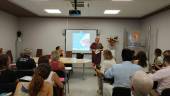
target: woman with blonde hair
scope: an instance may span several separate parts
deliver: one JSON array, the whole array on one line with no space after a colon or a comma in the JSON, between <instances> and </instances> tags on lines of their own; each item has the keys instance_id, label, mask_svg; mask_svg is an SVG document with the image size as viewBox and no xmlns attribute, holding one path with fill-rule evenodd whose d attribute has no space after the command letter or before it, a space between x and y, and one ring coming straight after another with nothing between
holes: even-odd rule
<instances>
[{"instance_id":1,"label":"woman with blonde hair","mask_svg":"<svg viewBox=\"0 0 170 96\"><path fill-rule=\"evenodd\" d=\"M59 61L60 55L61 54L57 51L52 51L51 56L51 60L50 64L53 71L64 71L64 64Z\"/></svg>"},{"instance_id":2,"label":"woman with blonde hair","mask_svg":"<svg viewBox=\"0 0 170 96\"><path fill-rule=\"evenodd\" d=\"M107 85L105 86L104 87L102 81L103 83L103 75L106 70L112 67L113 64L116 64L115 59L114 59L111 51L109 50L104 50L103 53L104 60L101 64L101 66L100 70L95 68L95 70L98 75L98 82L99 88L97 92L100 94L104 93L103 92L103 90L108 89L112 91L112 87L111 89L110 87L108 88L105 87L109 85L104 83L104 85ZM104 81L109 83L113 83L114 79L112 78L113 79L108 79L104 78Z\"/></svg>"},{"instance_id":3,"label":"woman with blonde hair","mask_svg":"<svg viewBox=\"0 0 170 96\"><path fill-rule=\"evenodd\" d=\"M104 73L107 69L112 67L113 64L117 64L116 63L115 59L114 59L111 51L109 50L104 50L103 53L104 60L101 64L101 70L100 68L101 73Z\"/></svg>"}]
</instances>

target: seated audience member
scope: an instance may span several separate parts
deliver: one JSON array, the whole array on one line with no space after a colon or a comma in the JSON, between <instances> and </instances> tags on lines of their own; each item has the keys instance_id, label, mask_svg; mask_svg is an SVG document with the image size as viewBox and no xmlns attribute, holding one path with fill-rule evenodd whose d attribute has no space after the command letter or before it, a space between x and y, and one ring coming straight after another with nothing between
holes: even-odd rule
<instances>
[{"instance_id":1,"label":"seated audience member","mask_svg":"<svg viewBox=\"0 0 170 96\"><path fill-rule=\"evenodd\" d=\"M46 81L44 81L48 78L51 71L50 66L49 68L46 64L42 64L40 65L36 68L31 82L19 82L16 89L14 96L53 96L53 87L50 83Z\"/></svg>"},{"instance_id":2,"label":"seated audience member","mask_svg":"<svg viewBox=\"0 0 170 96\"><path fill-rule=\"evenodd\" d=\"M115 64L104 73L104 76L107 78L113 78L114 76L114 82L113 87L114 85L112 96L131 96L131 91L130 87L131 89L130 82L130 78L136 71L141 70L143 69L138 65L136 64L132 64L132 61L131 63L134 53L132 50L128 49L127 50L126 48L122 50L122 58L123 62L119 64Z\"/></svg>"},{"instance_id":3,"label":"seated audience member","mask_svg":"<svg viewBox=\"0 0 170 96\"><path fill-rule=\"evenodd\" d=\"M143 67L143 71L148 72L147 63L147 57L145 52L144 51L140 51L136 54L135 59L134 61L133 59L133 63L136 64L141 65L139 66Z\"/></svg>"},{"instance_id":4,"label":"seated audience member","mask_svg":"<svg viewBox=\"0 0 170 96\"><path fill-rule=\"evenodd\" d=\"M134 96L148 96L148 95L151 91L153 87L153 82L152 78L151 78L146 74L147 73L142 70L139 71L135 72L136 73L132 76L131 81L132 89L131 89Z\"/></svg>"},{"instance_id":5,"label":"seated audience member","mask_svg":"<svg viewBox=\"0 0 170 96\"><path fill-rule=\"evenodd\" d=\"M112 67L113 64L116 64L115 59L113 59L112 52L109 50L104 50L103 53L104 60L101 64L101 66L100 70L96 68L95 69L96 72L98 76L98 80L99 88L98 92L101 93L103 88L102 87L102 82L103 78L100 76L103 76L104 72L108 69ZM111 79L107 80L109 79L105 80L107 79L103 79L108 82L110 81L110 82L114 81Z\"/></svg>"},{"instance_id":6,"label":"seated audience member","mask_svg":"<svg viewBox=\"0 0 170 96\"><path fill-rule=\"evenodd\" d=\"M21 53L20 59L19 57L18 60L16 62L16 66L18 70L27 69L34 69L36 67L36 63L35 63L34 59L32 59L29 55L29 53Z\"/></svg>"},{"instance_id":7,"label":"seated audience member","mask_svg":"<svg viewBox=\"0 0 170 96\"><path fill-rule=\"evenodd\" d=\"M58 47L57 45L56 50L57 51L58 51L60 55L60 57L63 57L64 56L64 52L59 45Z\"/></svg>"},{"instance_id":8,"label":"seated audience member","mask_svg":"<svg viewBox=\"0 0 170 96\"><path fill-rule=\"evenodd\" d=\"M9 50L5 53L8 55L9 59L9 64L12 64L13 62L13 58L11 50Z\"/></svg>"},{"instance_id":9,"label":"seated audience member","mask_svg":"<svg viewBox=\"0 0 170 96\"><path fill-rule=\"evenodd\" d=\"M137 64L141 66L142 68L143 66L143 70L142 70L135 72L133 76L132 77L131 81L132 85L132 89L131 89L134 96L148 96L148 95L152 89L153 87L153 82L152 78L151 78L145 73L148 72L147 65L147 57L145 52L143 51L139 51L135 57L136 57L134 61L132 62L135 64Z\"/></svg>"},{"instance_id":10,"label":"seated audience member","mask_svg":"<svg viewBox=\"0 0 170 96\"><path fill-rule=\"evenodd\" d=\"M161 69L161 68L163 64L162 50L158 48L154 50L156 51L154 52L155 56L153 64L155 65L153 65L155 70L157 70Z\"/></svg>"},{"instance_id":11,"label":"seated audience member","mask_svg":"<svg viewBox=\"0 0 170 96\"><path fill-rule=\"evenodd\" d=\"M10 92L14 92L15 90L15 89L17 82L16 73L15 72L8 69L9 59L8 55L4 54L1 54L0 57L0 95L1 93Z\"/></svg>"},{"instance_id":12,"label":"seated audience member","mask_svg":"<svg viewBox=\"0 0 170 96\"><path fill-rule=\"evenodd\" d=\"M168 55L170 55L170 50L165 50L163 53L163 55L164 57Z\"/></svg>"},{"instance_id":13,"label":"seated audience member","mask_svg":"<svg viewBox=\"0 0 170 96\"><path fill-rule=\"evenodd\" d=\"M101 64L101 66L100 70L99 70L95 68L95 70L96 70L98 74L104 74L104 73L107 69L111 68L113 64L116 64L115 59L114 60L112 54L110 50L104 50L103 53L104 60L103 61Z\"/></svg>"},{"instance_id":14,"label":"seated audience member","mask_svg":"<svg viewBox=\"0 0 170 96\"><path fill-rule=\"evenodd\" d=\"M50 64L53 71L58 72L56 73L60 76L58 77L65 77L64 70L65 72L65 68L64 64L59 61L60 55L59 57L59 52L57 51L52 51L51 56L51 60Z\"/></svg>"},{"instance_id":15,"label":"seated audience member","mask_svg":"<svg viewBox=\"0 0 170 96\"><path fill-rule=\"evenodd\" d=\"M59 77L55 72L51 71L49 77L45 80L51 83L52 85L53 83L55 87L55 84L61 88L63 88L63 83L61 82ZM50 67L49 64L49 58L46 56L41 56L38 60L38 65L45 64Z\"/></svg>"},{"instance_id":16,"label":"seated audience member","mask_svg":"<svg viewBox=\"0 0 170 96\"><path fill-rule=\"evenodd\" d=\"M101 73L103 73L104 75L104 73L107 69L111 68L113 64L116 64L115 59L114 59L110 50L104 50L103 52L104 60L101 64L101 70L100 68Z\"/></svg>"},{"instance_id":17,"label":"seated audience member","mask_svg":"<svg viewBox=\"0 0 170 96\"><path fill-rule=\"evenodd\" d=\"M170 50L165 50L163 53L163 57L170 55ZM166 67L164 63L164 60L163 63L163 67Z\"/></svg>"},{"instance_id":18,"label":"seated audience member","mask_svg":"<svg viewBox=\"0 0 170 96\"><path fill-rule=\"evenodd\" d=\"M167 88L170 88L170 73L169 75L170 71L170 55L165 55L164 60L163 58L164 62L164 63L166 67L162 68L162 69L157 71L151 76L153 80L158 82L158 86L157 91L160 95L162 91Z\"/></svg>"}]
</instances>

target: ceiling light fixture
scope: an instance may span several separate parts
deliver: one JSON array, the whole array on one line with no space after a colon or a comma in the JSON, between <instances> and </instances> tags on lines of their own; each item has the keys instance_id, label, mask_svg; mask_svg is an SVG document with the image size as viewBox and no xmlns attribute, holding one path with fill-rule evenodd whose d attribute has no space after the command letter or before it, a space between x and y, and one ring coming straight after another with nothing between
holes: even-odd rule
<instances>
[{"instance_id":1,"label":"ceiling light fixture","mask_svg":"<svg viewBox=\"0 0 170 96\"><path fill-rule=\"evenodd\" d=\"M61 14L61 11L58 9L44 9L45 12L52 14Z\"/></svg>"},{"instance_id":2,"label":"ceiling light fixture","mask_svg":"<svg viewBox=\"0 0 170 96\"><path fill-rule=\"evenodd\" d=\"M111 0L114 1L134 1L132 0Z\"/></svg>"},{"instance_id":3,"label":"ceiling light fixture","mask_svg":"<svg viewBox=\"0 0 170 96\"><path fill-rule=\"evenodd\" d=\"M105 9L104 14L119 14L120 10L106 10Z\"/></svg>"}]
</instances>

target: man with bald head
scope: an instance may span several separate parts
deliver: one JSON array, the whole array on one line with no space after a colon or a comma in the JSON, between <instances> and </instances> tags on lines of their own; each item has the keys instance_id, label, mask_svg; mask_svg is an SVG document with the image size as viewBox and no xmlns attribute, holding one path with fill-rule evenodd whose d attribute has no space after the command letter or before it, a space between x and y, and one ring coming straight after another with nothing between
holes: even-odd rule
<instances>
[{"instance_id":1,"label":"man with bald head","mask_svg":"<svg viewBox=\"0 0 170 96\"><path fill-rule=\"evenodd\" d=\"M100 42L100 37L97 36L95 39L95 42L92 43L90 47L92 51L92 60L93 66L94 66L98 68L100 67L101 57L101 51L103 50L103 46Z\"/></svg>"}]
</instances>

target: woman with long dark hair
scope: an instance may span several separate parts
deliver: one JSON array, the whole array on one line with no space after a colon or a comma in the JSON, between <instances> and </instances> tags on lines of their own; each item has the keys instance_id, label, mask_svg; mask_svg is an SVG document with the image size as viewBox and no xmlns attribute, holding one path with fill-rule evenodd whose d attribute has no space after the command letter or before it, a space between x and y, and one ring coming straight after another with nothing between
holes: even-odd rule
<instances>
[{"instance_id":1,"label":"woman with long dark hair","mask_svg":"<svg viewBox=\"0 0 170 96\"><path fill-rule=\"evenodd\" d=\"M35 70L34 74L30 83L24 83L20 82L17 86L14 96L23 96L23 94L27 96L53 96L53 88L51 84L48 82L44 80L47 79L51 71L50 65L49 67L47 64L40 64Z\"/></svg>"},{"instance_id":2,"label":"woman with long dark hair","mask_svg":"<svg viewBox=\"0 0 170 96\"><path fill-rule=\"evenodd\" d=\"M135 59L134 61L133 59L133 63L136 64L140 65L143 69L144 68L145 73L147 70L148 72L147 65L147 57L145 52L144 51L140 51L136 54Z\"/></svg>"},{"instance_id":3,"label":"woman with long dark hair","mask_svg":"<svg viewBox=\"0 0 170 96\"><path fill-rule=\"evenodd\" d=\"M57 96L63 96L64 93L63 88L63 84L60 80L60 78L57 73L51 70L50 74L46 80L47 81L53 85L54 86L56 87L54 88L55 90L53 93L54 95L57 94ZM48 64L48 66L50 66L49 63L49 57L47 56L41 56L38 60L38 65L43 64Z\"/></svg>"}]
</instances>

